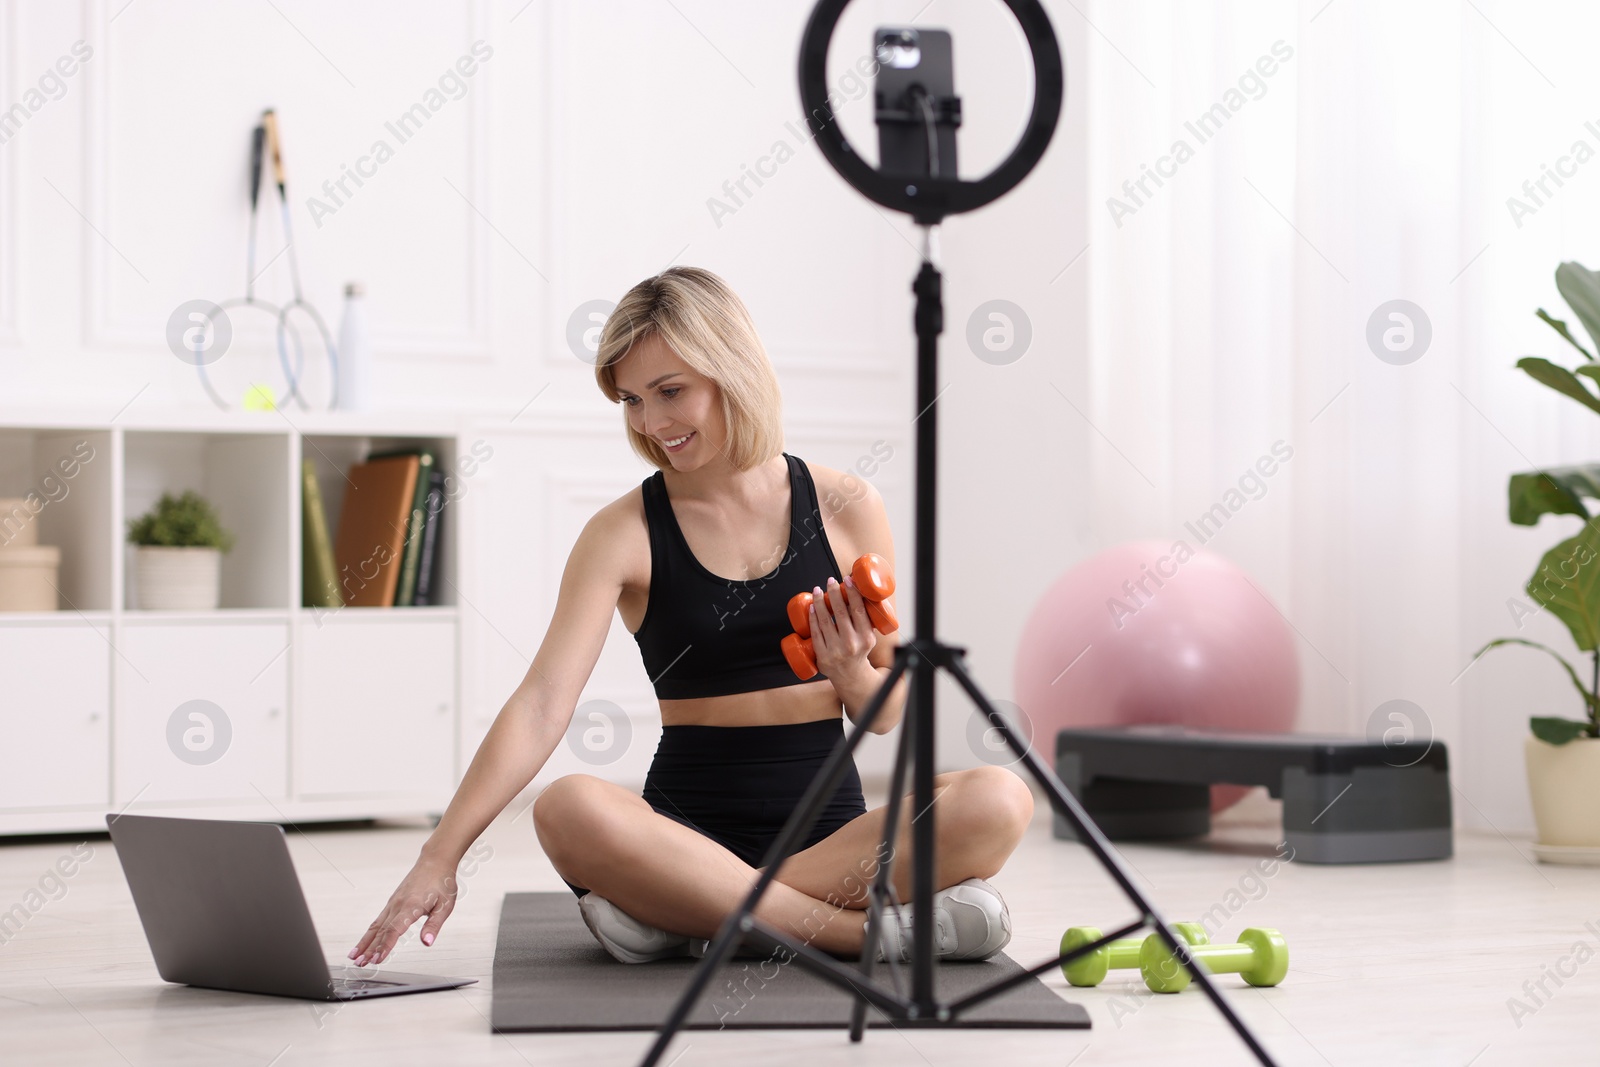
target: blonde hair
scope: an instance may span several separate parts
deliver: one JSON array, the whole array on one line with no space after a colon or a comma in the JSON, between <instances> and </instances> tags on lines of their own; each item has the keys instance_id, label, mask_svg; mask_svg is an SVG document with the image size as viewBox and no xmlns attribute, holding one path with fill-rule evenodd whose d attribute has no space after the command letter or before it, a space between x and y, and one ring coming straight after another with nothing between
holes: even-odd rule
<instances>
[{"instance_id":1,"label":"blonde hair","mask_svg":"<svg viewBox=\"0 0 1600 1067\"><path fill-rule=\"evenodd\" d=\"M617 362L636 344L653 334L659 336L687 365L719 386L727 437L724 452L737 471L750 470L781 452L783 444L781 398L777 378L745 304L718 275L698 267L674 266L636 284L624 295L603 326L596 361L596 381L606 398L621 405L615 378ZM624 406L626 434L633 451L663 471L673 466L662 445L650 436L636 432L627 420Z\"/></svg>"}]
</instances>

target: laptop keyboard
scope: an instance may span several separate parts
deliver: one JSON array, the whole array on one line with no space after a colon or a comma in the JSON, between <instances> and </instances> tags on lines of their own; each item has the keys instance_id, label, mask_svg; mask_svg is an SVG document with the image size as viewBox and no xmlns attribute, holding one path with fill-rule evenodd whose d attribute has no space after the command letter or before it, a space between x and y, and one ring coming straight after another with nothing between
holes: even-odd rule
<instances>
[{"instance_id":1,"label":"laptop keyboard","mask_svg":"<svg viewBox=\"0 0 1600 1067\"><path fill-rule=\"evenodd\" d=\"M367 989L402 985L398 982L369 979L343 978L335 977L332 982L337 989Z\"/></svg>"}]
</instances>

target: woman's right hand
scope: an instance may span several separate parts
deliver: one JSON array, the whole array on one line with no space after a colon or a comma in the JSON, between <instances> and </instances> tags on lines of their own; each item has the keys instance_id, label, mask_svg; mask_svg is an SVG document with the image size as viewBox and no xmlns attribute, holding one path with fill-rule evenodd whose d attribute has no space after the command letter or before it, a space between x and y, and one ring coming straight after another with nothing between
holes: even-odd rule
<instances>
[{"instance_id":1,"label":"woman's right hand","mask_svg":"<svg viewBox=\"0 0 1600 1067\"><path fill-rule=\"evenodd\" d=\"M400 938L419 917L428 916L421 933L422 944L431 946L445 920L453 911L459 888L454 866L431 860L424 856L419 859L391 896L385 907L348 955L359 966L377 965L387 958Z\"/></svg>"}]
</instances>

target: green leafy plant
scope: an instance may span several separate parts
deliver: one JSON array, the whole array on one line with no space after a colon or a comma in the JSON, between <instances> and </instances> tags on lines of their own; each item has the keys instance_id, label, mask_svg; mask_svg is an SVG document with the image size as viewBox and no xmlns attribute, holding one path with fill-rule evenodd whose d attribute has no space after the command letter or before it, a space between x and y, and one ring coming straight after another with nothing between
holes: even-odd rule
<instances>
[{"instance_id":1,"label":"green leafy plant","mask_svg":"<svg viewBox=\"0 0 1600 1067\"><path fill-rule=\"evenodd\" d=\"M1546 514L1581 516L1585 521L1582 530L1547 551L1526 586L1526 593L1566 624L1579 651L1589 652L1593 661L1590 684L1586 686L1568 660L1545 645L1519 638L1499 638L1486 643L1473 658L1500 645L1520 644L1547 652L1562 664L1583 700L1587 716L1582 720L1554 717L1531 717L1530 729L1537 738L1559 746L1580 737L1600 737L1600 599L1600 519L1590 513L1584 499L1600 500L1600 463L1512 474L1508 486L1510 522L1533 526ZM1600 383L1600 365L1564 322L1539 308L1534 312L1586 360L1573 370L1540 357L1526 355L1515 365L1539 382L1600 414L1600 396L1583 383L1587 379ZM1600 352L1600 275L1575 262L1563 262L1555 272L1556 287Z\"/></svg>"},{"instance_id":2,"label":"green leafy plant","mask_svg":"<svg viewBox=\"0 0 1600 1067\"><path fill-rule=\"evenodd\" d=\"M136 519L128 519L128 540L136 545L187 547L215 547L226 553L233 546L234 536L223 528L211 505L193 490L186 490L177 498L166 492L152 509Z\"/></svg>"}]
</instances>

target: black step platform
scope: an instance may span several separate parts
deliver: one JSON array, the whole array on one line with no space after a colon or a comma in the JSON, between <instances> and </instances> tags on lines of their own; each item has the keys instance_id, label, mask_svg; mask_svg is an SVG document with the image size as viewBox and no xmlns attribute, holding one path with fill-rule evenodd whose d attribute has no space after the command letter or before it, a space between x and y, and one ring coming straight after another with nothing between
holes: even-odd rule
<instances>
[{"instance_id":1,"label":"black step platform","mask_svg":"<svg viewBox=\"0 0 1600 1067\"><path fill-rule=\"evenodd\" d=\"M1444 859L1453 855L1452 810L1446 749L1439 740L1387 744L1358 737L1249 733L1150 725L1130 727L1059 730L1056 743L1056 773L1111 840L1158 840L1200 836L1210 832L1210 784L1261 785L1281 801L1284 837L1295 861L1334 864ZM1056 811L1052 830L1056 838L1075 839L1070 824Z\"/></svg>"}]
</instances>

